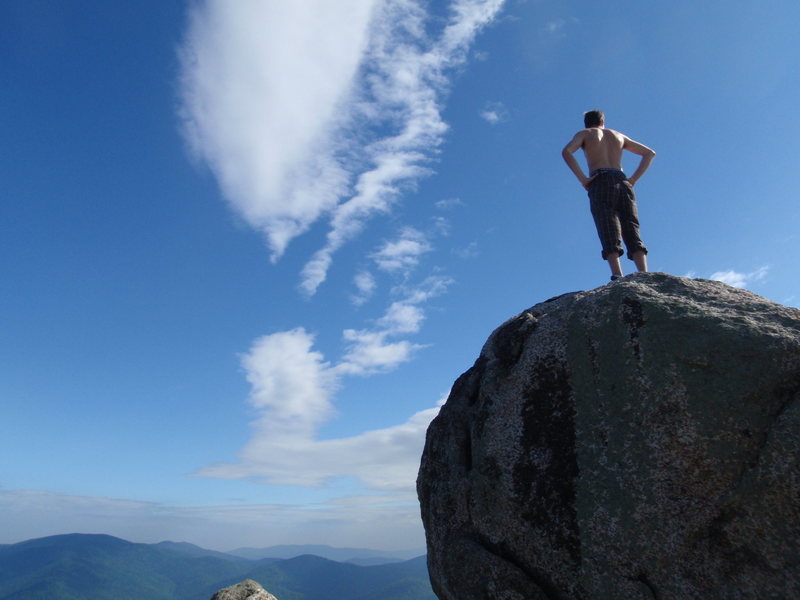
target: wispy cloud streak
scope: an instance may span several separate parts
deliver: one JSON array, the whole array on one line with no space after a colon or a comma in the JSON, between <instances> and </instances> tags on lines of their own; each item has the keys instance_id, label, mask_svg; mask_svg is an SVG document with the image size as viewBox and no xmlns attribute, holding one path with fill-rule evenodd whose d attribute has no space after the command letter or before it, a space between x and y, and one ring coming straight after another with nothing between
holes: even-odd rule
<instances>
[{"instance_id":1,"label":"wispy cloud streak","mask_svg":"<svg viewBox=\"0 0 800 600\"><path fill-rule=\"evenodd\" d=\"M341 362L334 367L336 373L354 375L367 375L389 371L410 360L413 354L423 346L398 338L419 332L424 318L424 313L420 305L431 298L444 292L451 282L450 278L435 276L428 279L419 287L411 291L401 300L393 302L382 317L377 320L374 327L360 330L348 329L343 332L343 336L348 345L347 350Z\"/></svg>"},{"instance_id":2,"label":"wispy cloud streak","mask_svg":"<svg viewBox=\"0 0 800 600\"><path fill-rule=\"evenodd\" d=\"M360 232L366 221L374 214L387 211L405 185L410 185L428 172L424 164L439 147L447 127L440 114L440 101L447 88L446 71L464 63L468 49L478 31L492 20L503 4L503 0L462 0L452 3L452 17L438 40L430 41L425 34L425 13L417 2L407 1L388 2L374 27L372 41L365 61L362 115L396 130L394 135L382 136L366 147L366 160L374 166L358 176L355 195L338 206L334 212L326 243L305 266L302 273L301 289L311 296L325 279L332 260L333 253Z\"/></svg>"},{"instance_id":3,"label":"wispy cloud streak","mask_svg":"<svg viewBox=\"0 0 800 600\"><path fill-rule=\"evenodd\" d=\"M426 163L433 157L447 129L440 112L450 70L463 64L475 35L497 15L505 0L452 0L449 20L437 35L428 34L428 16L421 0L313 0L277 2L206 0L193 9L182 48L181 111L186 136L197 156L211 168L230 204L250 225L264 232L274 260L280 257L289 243L324 215L330 215L330 227L325 244L302 269L301 289L310 296L325 279L336 250L360 233L369 218L389 210L400 194L429 171Z\"/></svg>"}]
</instances>

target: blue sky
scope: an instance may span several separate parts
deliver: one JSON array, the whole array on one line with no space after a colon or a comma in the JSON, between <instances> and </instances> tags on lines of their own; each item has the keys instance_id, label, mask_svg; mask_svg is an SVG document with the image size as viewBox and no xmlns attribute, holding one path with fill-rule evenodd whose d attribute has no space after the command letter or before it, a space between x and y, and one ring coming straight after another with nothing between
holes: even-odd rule
<instances>
[{"instance_id":1,"label":"blue sky","mask_svg":"<svg viewBox=\"0 0 800 600\"><path fill-rule=\"evenodd\" d=\"M0 543L72 531L108 533L136 541L183 540L217 549L299 542L396 549L424 546L413 483L427 425L457 376L472 364L488 334L507 317L554 295L604 285L608 278L583 190L561 160L560 150L581 126L583 110L604 109L608 125L657 150L653 166L636 186L651 270L678 275L721 279L787 305L800 306L795 158L787 143L799 136L800 62L795 31L800 5L792 1L738 2L598 3L546 0L307 0L114 3L97 0L8 0L0 4L1 237L0 266Z\"/></svg>"}]
</instances>

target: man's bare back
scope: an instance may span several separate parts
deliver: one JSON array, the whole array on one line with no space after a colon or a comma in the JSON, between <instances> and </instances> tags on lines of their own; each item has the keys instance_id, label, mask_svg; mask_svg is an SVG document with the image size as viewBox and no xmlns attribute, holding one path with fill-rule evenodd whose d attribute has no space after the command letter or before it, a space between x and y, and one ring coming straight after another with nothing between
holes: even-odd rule
<instances>
[{"instance_id":1,"label":"man's bare back","mask_svg":"<svg viewBox=\"0 0 800 600\"><path fill-rule=\"evenodd\" d=\"M583 149L590 174L600 168L621 169L623 149L643 157L637 169L628 179L633 186L649 166L655 154L653 150L629 138L623 134L614 130L605 128L603 123L600 126L587 128L578 132L562 151L563 158L584 187L590 182L591 178L584 175L573 154L579 149Z\"/></svg>"},{"instance_id":2,"label":"man's bare back","mask_svg":"<svg viewBox=\"0 0 800 600\"><path fill-rule=\"evenodd\" d=\"M582 130L579 135L582 139L582 145L590 173L600 168L606 168L621 169L623 148L626 137L611 129L596 127Z\"/></svg>"}]
</instances>

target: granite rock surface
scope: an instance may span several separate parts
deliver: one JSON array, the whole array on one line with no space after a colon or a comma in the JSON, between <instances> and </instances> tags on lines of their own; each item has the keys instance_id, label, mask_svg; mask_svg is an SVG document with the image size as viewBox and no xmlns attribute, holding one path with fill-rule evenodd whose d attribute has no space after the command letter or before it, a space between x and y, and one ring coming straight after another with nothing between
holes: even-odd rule
<instances>
[{"instance_id":1,"label":"granite rock surface","mask_svg":"<svg viewBox=\"0 0 800 600\"><path fill-rule=\"evenodd\" d=\"M260 584L251 579L247 579L239 583L219 591L213 596L211 600L277 600L277 598L265 590Z\"/></svg>"},{"instance_id":2,"label":"granite rock surface","mask_svg":"<svg viewBox=\"0 0 800 600\"><path fill-rule=\"evenodd\" d=\"M447 401L429 428L417 483L428 547L429 569L434 590L442 600L652 600L800 598L800 312L722 283L648 273L633 275L591 291L566 294L537 305L508 320L490 336L474 366L457 380Z\"/></svg>"}]
</instances>

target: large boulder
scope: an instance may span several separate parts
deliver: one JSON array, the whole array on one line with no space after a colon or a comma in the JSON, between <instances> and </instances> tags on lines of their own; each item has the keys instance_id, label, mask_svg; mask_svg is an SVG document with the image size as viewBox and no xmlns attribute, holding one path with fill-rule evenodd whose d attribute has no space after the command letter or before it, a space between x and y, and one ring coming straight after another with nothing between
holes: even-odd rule
<instances>
[{"instance_id":1,"label":"large boulder","mask_svg":"<svg viewBox=\"0 0 800 600\"><path fill-rule=\"evenodd\" d=\"M532 307L506 322L491 335L474 366L457 380L447 402L429 428L417 484L427 539L429 569L434 590L442 600L589 600L792 599L800 596L800 312L722 283L649 273L633 275L591 291L567 294Z\"/></svg>"},{"instance_id":2,"label":"large boulder","mask_svg":"<svg viewBox=\"0 0 800 600\"><path fill-rule=\"evenodd\" d=\"M275 596L266 591L257 581L247 579L239 583L219 591L213 596L211 600L277 600Z\"/></svg>"}]
</instances>

